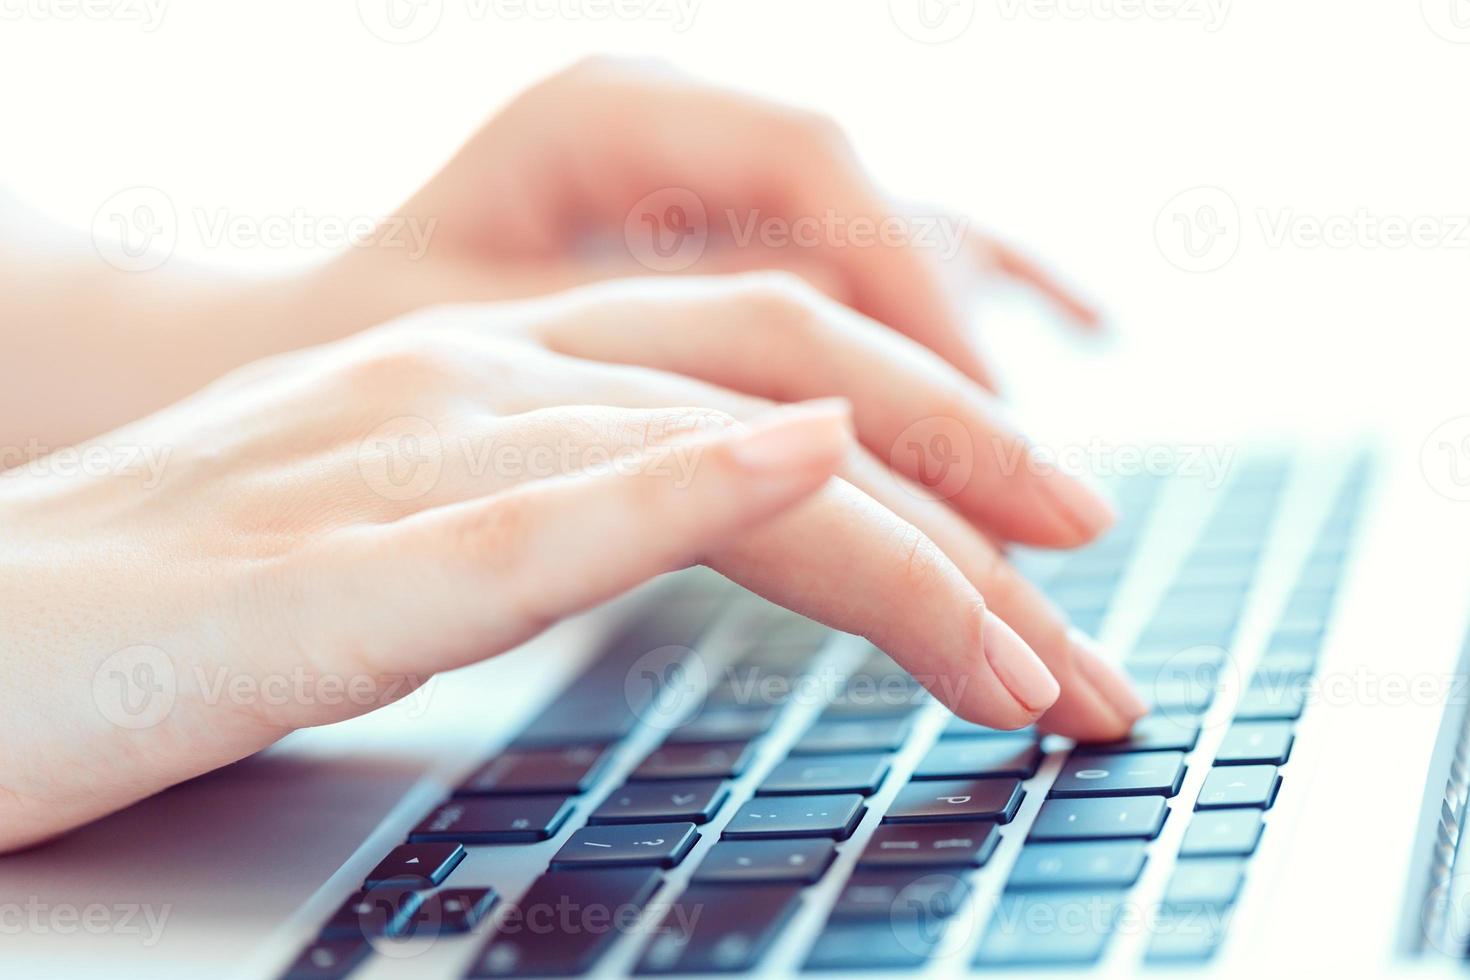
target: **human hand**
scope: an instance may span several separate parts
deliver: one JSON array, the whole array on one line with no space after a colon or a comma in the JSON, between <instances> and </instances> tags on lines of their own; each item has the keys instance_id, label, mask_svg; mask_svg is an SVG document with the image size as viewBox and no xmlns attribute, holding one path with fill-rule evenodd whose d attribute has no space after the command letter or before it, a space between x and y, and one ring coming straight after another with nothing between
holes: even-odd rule
<instances>
[{"instance_id":1,"label":"human hand","mask_svg":"<svg viewBox=\"0 0 1470 980\"><path fill-rule=\"evenodd\" d=\"M340 720L404 695L431 675L509 649L553 622L666 570L701 561L780 604L873 640L964 716L1003 728L1036 720L1068 735L1116 737L1143 711L1124 683L1007 564L986 535L1064 546L1086 540L1108 522L1107 508L1064 475L998 465L1027 444L1000 419L990 398L930 352L783 277L625 281L531 302L431 310L338 343L254 363L182 403L79 448L100 458L167 458L153 486L122 466L102 475L65 475L34 465L0 475L0 621L23 625L0 636L0 662L25 688L12 702L0 751L0 849L39 840L262 748L294 728ZM973 477L945 501L872 456L917 468L887 449L910 421L941 416L965 428L977 446ZM109 670L169 672L177 689L164 716L138 728L106 705ZM358 694L268 701L218 698L221 683L265 691L274 679L293 678ZM843 410L830 403L773 409L774 402L845 395L863 451L847 442ZM609 473L586 464L618 459Z\"/></svg>"},{"instance_id":2,"label":"human hand","mask_svg":"<svg viewBox=\"0 0 1470 980\"><path fill-rule=\"evenodd\" d=\"M450 163L401 210L421 226L434 221L429 260L410 270L405 280L443 300L493 298L547 292L599 278L668 271L646 235L694 236L699 247L671 267L696 274L778 269L798 274L834 298L924 344L992 389L992 376L971 337L957 292L990 271L1026 283L1051 299L1069 319L1088 329L1097 326L1097 314L1031 260L969 227L969 220L949 213L916 215L888 200L863 170L841 130L828 118L702 83L661 63L600 58L584 61L524 92L476 134ZM368 250L346 256L347 267L376 266L384 256ZM394 281L372 272L358 280ZM401 266L402 253L386 255Z\"/></svg>"}]
</instances>

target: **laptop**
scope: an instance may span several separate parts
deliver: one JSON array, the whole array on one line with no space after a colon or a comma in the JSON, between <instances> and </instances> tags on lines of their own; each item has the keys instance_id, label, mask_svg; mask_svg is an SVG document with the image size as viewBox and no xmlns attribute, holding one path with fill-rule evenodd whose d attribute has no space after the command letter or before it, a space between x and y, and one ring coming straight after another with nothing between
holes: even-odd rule
<instances>
[{"instance_id":1,"label":"laptop","mask_svg":"<svg viewBox=\"0 0 1470 980\"><path fill-rule=\"evenodd\" d=\"M440 678L400 704L347 724L297 733L266 753L173 789L47 846L0 860L7 977L438 977L869 974L899 976L1144 970L1193 976L1461 970L1470 934L1470 860L1458 852L1470 786L1463 664L1470 576L1452 502L1432 507L1413 447L1322 444L1239 452L1221 472L1185 465L1182 451L1161 445L1138 458L1166 460L1111 481L1123 518L1107 536L1075 553L1018 553L1016 560L1075 621L1119 654L1153 709L1124 743L1079 746L1054 736L990 730L955 717L877 648L768 604L702 569L665 577L502 658Z\"/></svg>"}]
</instances>

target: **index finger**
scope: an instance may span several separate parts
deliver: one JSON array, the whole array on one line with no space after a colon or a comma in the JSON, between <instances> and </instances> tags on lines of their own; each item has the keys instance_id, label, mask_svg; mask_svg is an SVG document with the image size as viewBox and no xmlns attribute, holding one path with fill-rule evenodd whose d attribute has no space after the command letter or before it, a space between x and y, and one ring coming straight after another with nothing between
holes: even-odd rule
<instances>
[{"instance_id":1,"label":"index finger","mask_svg":"<svg viewBox=\"0 0 1470 980\"><path fill-rule=\"evenodd\" d=\"M942 551L919 530L846 482L834 479L817 494L794 509L713 552L704 563L764 597L836 629L864 636L895 659L958 715L994 728L1015 729L1033 723L1060 695L1058 683L1029 645L988 609L982 596Z\"/></svg>"}]
</instances>

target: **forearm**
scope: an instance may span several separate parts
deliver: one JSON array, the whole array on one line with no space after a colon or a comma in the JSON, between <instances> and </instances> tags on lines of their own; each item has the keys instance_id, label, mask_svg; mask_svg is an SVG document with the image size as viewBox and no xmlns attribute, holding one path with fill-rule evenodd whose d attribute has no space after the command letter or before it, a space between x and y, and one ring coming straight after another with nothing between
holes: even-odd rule
<instances>
[{"instance_id":1,"label":"forearm","mask_svg":"<svg viewBox=\"0 0 1470 980\"><path fill-rule=\"evenodd\" d=\"M370 248L357 249L320 268L287 276L252 278L227 275L173 263L146 273L126 273L110 267L90 250L36 252L0 244L0 415L0 470L100 434L172 403L240 365L274 354L338 339L429 303L518 297L561 285L511 271L455 267L443 260L410 261L406 257Z\"/></svg>"}]
</instances>

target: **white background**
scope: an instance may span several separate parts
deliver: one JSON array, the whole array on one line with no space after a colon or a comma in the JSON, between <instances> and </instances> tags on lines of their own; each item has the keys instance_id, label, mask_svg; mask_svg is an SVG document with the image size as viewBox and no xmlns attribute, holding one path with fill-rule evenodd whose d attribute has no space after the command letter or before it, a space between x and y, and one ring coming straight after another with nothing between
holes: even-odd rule
<instances>
[{"instance_id":1,"label":"white background","mask_svg":"<svg viewBox=\"0 0 1470 980\"><path fill-rule=\"evenodd\" d=\"M1064 359L1056 332L997 315L981 328L1035 416L1193 427L1240 422L1341 432L1389 419L1415 439L1470 408L1465 290L1470 274L1470 167L1470 2L1454 0L862 0L626 0L640 16L592 17L586 0L92 0L0 0L0 183L86 233L99 206L119 189L142 183L163 189L178 206L247 215L378 215L405 198L486 116L530 81L590 51L659 54L717 80L823 109L845 124L872 170L896 193L954 206L1049 259L1111 314L1116 339L1084 360ZM1201 198L1174 196L1196 186L1220 187L1238 213L1222 225L1237 251L1221 268L1195 273L1178 268L1180 222L1199 219ZM1361 212L1377 220L1428 219L1435 243L1388 248L1350 230L1346 245L1272 243L1272 229L1350 219ZM303 259L296 251L206 248L185 224L177 253L204 261L259 268ZM411 15L406 44L382 40L388 2ZM938 33L912 28L921 1Z\"/></svg>"}]
</instances>

